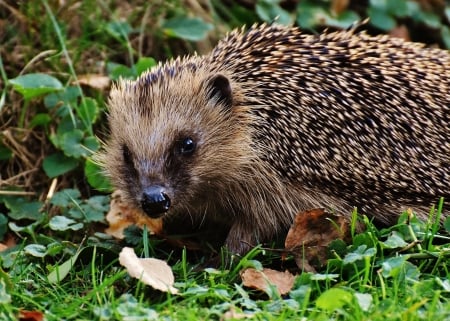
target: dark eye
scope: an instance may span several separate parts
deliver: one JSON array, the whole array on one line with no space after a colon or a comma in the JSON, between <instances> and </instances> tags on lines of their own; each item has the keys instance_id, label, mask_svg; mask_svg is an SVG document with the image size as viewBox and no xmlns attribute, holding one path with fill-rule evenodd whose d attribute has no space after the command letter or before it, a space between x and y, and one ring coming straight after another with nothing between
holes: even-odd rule
<instances>
[{"instance_id":1,"label":"dark eye","mask_svg":"<svg viewBox=\"0 0 450 321\"><path fill-rule=\"evenodd\" d=\"M180 153L183 155L189 156L190 155L195 151L196 145L194 141L194 140L189 137L185 137L181 142L180 147Z\"/></svg>"}]
</instances>

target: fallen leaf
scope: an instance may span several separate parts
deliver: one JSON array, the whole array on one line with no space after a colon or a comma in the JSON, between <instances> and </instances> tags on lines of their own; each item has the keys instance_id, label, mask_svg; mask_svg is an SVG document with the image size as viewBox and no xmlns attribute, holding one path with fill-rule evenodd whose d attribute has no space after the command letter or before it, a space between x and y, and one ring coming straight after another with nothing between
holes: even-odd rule
<instances>
[{"instance_id":1,"label":"fallen leaf","mask_svg":"<svg viewBox=\"0 0 450 321\"><path fill-rule=\"evenodd\" d=\"M324 292L317 298L316 302L316 306L322 309L329 311L330 313L338 309L342 308L346 305L351 304L354 299L353 294L349 291L345 289L341 288L330 288Z\"/></svg>"},{"instance_id":2,"label":"fallen leaf","mask_svg":"<svg viewBox=\"0 0 450 321\"><path fill-rule=\"evenodd\" d=\"M42 312L38 311L32 311L22 310L19 312L19 316L18 320L21 321L40 321L44 320L44 315Z\"/></svg>"},{"instance_id":3,"label":"fallen leaf","mask_svg":"<svg viewBox=\"0 0 450 321\"><path fill-rule=\"evenodd\" d=\"M270 294L271 290L271 287L275 287L279 294L282 295L286 294L293 288L295 276L288 271L282 272L271 269L265 268L261 271L257 270L253 268L247 268L241 272L241 276L244 286L260 290Z\"/></svg>"},{"instance_id":4,"label":"fallen leaf","mask_svg":"<svg viewBox=\"0 0 450 321\"><path fill-rule=\"evenodd\" d=\"M350 3L350 0L332 0L331 3L331 11L337 15L338 15L345 11L348 7Z\"/></svg>"},{"instance_id":5,"label":"fallen leaf","mask_svg":"<svg viewBox=\"0 0 450 321\"><path fill-rule=\"evenodd\" d=\"M236 320L241 319L252 318L254 315L254 313L248 313L250 312L245 313L241 312L237 312L235 307L233 306L231 306L230 310L229 310L222 315L220 319L221 321L228 320Z\"/></svg>"},{"instance_id":6,"label":"fallen leaf","mask_svg":"<svg viewBox=\"0 0 450 321\"><path fill-rule=\"evenodd\" d=\"M132 248L124 247L119 255L119 263L126 268L128 273L130 276L138 279L145 284L149 285L158 290L174 294L179 293L177 289L173 287L174 281L174 275L169 265L164 261L153 258L138 258Z\"/></svg>"},{"instance_id":7,"label":"fallen leaf","mask_svg":"<svg viewBox=\"0 0 450 321\"><path fill-rule=\"evenodd\" d=\"M109 87L110 83L110 78L106 76L97 74L84 74L86 75L81 75L77 77L78 81L78 84L83 85L85 85L96 89L103 90Z\"/></svg>"},{"instance_id":8,"label":"fallen leaf","mask_svg":"<svg viewBox=\"0 0 450 321\"><path fill-rule=\"evenodd\" d=\"M123 239L124 237L123 231L130 225L136 225L142 228L145 224L150 232L158 235L162 234L163 227L161 218L157 219L152 219L142 214L140 210L133 207L129 204L123 201L122 190L116 190L111 197L110 210L106 216L106 220L109 224L109 226L105 231L105 233L119 239Z\"/></svg>"},{"instance_id":9,"label":"fallen leaf","mask_svg":"<svg viewBox=\"0 0 450 321\"><path fill-rule=\"evenodd\" d=\"M389 34L391 37L400 38L406 41L411 41L411 39L408 28L404 25L398 25L398 26L392 29L389 33Z\"/></svg>"},{"instance_id":10,"label":"fallen leaf","mask_svg":"<svg viewBox=\"0 0 450 321\"><path fill-rule=\"evenodd\" d=\"M1 252L9 248L16 246L17 244L16 240L13 234L12 233L8 233L4 236L4 240L3 243L0 243L0 252Z\"/></svg>"},{"instance_id":11,"label":"fallen leaf","mask_svg":"<svg viewBox=\"0 0 450 321\"><path fill-rule=\"evenodd\" d=\"M186 248L190 250L201 250L202 248L201 244L190 239L173 237L175 238L168 237L163 227L163 218L154 219L147 216L139 209L132 206L124 200L123 193L121 190L115 190L111 196L110 209L105 218L109 225L105 230L105 233L119 239L124 239L124 230L131 225L135 225L142 229L145 225L151 234L161 237L171 245L180 248ZM190 229L186 228L188 235Z\"/></svg>"},{"instance_id":12,"label":"fallen leaf","mask_svg":"<svg viewBox=\"0 0 450 321\"><path fill-rule=\"evenodd\" d=\"M343 216L329 213L322 209L314 209L302 212L296 215L294 222L289 231L286 237L285 244L285 249L293 254L298 267L308 272L315 272L315 267L323 266L326 262L327 256L327 249L330 243L337 239L347 240L351 237L350 232L350 218Z\"/></svg>"}]
</instances>

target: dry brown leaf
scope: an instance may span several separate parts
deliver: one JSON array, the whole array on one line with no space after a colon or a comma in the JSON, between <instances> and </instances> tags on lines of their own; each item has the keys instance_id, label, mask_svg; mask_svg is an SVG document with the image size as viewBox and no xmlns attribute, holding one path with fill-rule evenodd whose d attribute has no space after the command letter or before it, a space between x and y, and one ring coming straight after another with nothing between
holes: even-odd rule
<instances>
[{"instance_id":1,"label":"dry brown leaf","mask_svg":"<svg viewBox=\"0 0 450 321\"><path fill-rule=\"evenodd\" d=\"M105 231L106 234L111 235L119 239L123 239L124 237L123 233L124 229L131 225L136 225L142 228L145 224L150 232L156 234L162 234L162 219L152 219L141 214L140 210L130 206L128 203L124 202L122 196L123 192L117 189L112 195L111 199L110 210L106 216L106 220L109 224L109 226Z\"/></svg>"},{"instance_id":2,"label":"dry brown leaf","mask_svg":"<svg viewBox=\"0 0 450 321\"><path fill-rule=\"evenodd\" d=\"M247 268L241 272L241 276L244 286L245 286L263 291L267 293L271 291L270 287L273 286L277 289L279 294L282 295L286 294L293 288L295 276L288 271L282 272L271 269L265 268L261 271L259 271L253 268Z\"/></svg>"},{"instance_id":3,"label":"dry brown leaf","mask_svg":"<svg viewBox=\"0 0 450 321\"><path fill-rule=\"evenodd\" d=\"M350 0L332 0L331 5L331 11L336 14L338 15L345 11L348 7L350 3Z\"/></svg>"},{"instance_id":4,"label":"dry brown leaf","mask_svg":"<svg viewBox=\"0 0 450 321\"><path fill-rule=\"evenodd\" d=\"M326 212L324 209L314 209L302 212L296 215L294 222L287 235L285 242L285 248L294 255L298 267L309 272L314 272L316 267L322 266L326 263L328 246L332 241L337 239L348 240L350 236L350 220L346 217Z\"/></svg>"},{"instance_id":5,"label":"dry brown leaf","mask_svg":"<svg viewBox=\"0 0 450 321\"><path fill-rule=\"evenodd\" d=\"M182 248L186 248L190 250L201 250L202 246L198 243L189 239L167 238L163 227L163 218L154 219L147 216L141 210L134 207L124 201L123 192L120 190L116 190L111 196L110 209L105 218L109 225L109 227L105 229L105 233L119 239L123 239L124 237L123 231L131 225L135 225L142 229L146 225L150 233L164 238L170 245Z\"/></svg>"},{"instance_id":6,"label":"dry brown leaf","mask_svg":"<svg viewBox=\"0 0 450 321\"><path fill-rule=\"evenodd\" d=\"M408 28L404 25L399 25L391 30L388 34L392 37L400 38L406 41L411 41L411 40Z\"/></svg>"},{"instance_id":7,"label":"dry brown leaf","mask_svg":"<svg viewBox=\"0 0 450 321\"><path fill-rule=\"evenodd\" d=\"M232 306L229 311L225 312L221 317L220 319L221 321L233 319L232 320L244 319L249 318L251 318L255 315L252 313L247 313L237 312L234 306Z\"/></svg>"},{"instance_id":8,"label":"dry brown leaf","mask_svg":"<svg viewBox=\"0 0 450 321\"><path fill-rule=\"evenodd\" d=\"M96 89L103 90L109 87L110 83L110 78L106 76L97 74L84 74L86 75L81 75L77 77L78 81L78 84L83 85L85 85Z\"/></svg>"},{"instance_id":9,"label":"dry brown leaf","mask_svg":"<svg viewBox=\"0 0 450 321\"><path fill-rule=\"evenodd\" d=\"M9 248L16 246L17 244L15 237L11 233L7 233L4 238L4 239L3 243L0 243L0 252L1 252Z\"/></svg>"},{"instance_id":10,"label":"dry brown leaf","mask_svg":"<svg viewBox=\"0 0 450 321\"><path fill-rule=\"evenodd\" d=\"M428 12L432 11L437 12L444 12L444 11L446 4L446 0L419 0L420 5L424 12Z\"/></svg>"},{"instance_id":11,"label":"dry brown leaf","mask_svg":"<svg viewBox=\"0 0 450 321\"><path fill-rule=\"evenodd\" d=\"M21 321L40 321L44 320L44 315L42 312L38 311L32 311L22 310L19 312L19 316L18 320Z\"/></svg>"},{"instance_id":12,"label":"dry brown leaf","mask_svg":"<svg viewBox=\"0 0 450 321\"><path fill-rule=\"evenodd\" d=\"M153 258L138 258L132 248L124 247L119 255L119 263L126 268L128 273L130 276L138 279L145 284L149 285L158 290L165 292L169 292L176 295L179 291L173 287L174 281L174 275L169 265L164 261Z\"/></svg>"}]
</instances>

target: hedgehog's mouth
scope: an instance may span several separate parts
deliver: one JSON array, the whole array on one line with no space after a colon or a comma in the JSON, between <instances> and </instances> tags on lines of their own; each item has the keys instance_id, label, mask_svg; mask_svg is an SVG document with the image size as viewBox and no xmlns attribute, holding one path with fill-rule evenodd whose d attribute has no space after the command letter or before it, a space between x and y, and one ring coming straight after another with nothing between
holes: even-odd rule
<instances>
[{"instance_id":1,"label":"hedgehog's mouth","mask_svg":"<svg viewBox=\"0 0 450 321\"><path fill-rule=\"evenodd\" d=\"M140 204L143 211L151 218L158 218L164 216L169 209L171 205L171 201L164 187L159 185L152 185L144 189L141 196Z\"/></svg>"}]
</instances>

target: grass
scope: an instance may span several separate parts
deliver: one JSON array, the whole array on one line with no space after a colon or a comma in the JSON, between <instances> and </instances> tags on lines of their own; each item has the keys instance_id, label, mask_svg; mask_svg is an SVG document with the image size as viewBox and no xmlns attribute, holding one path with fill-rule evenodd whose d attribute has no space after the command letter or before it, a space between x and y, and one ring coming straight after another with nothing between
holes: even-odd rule
<instances>
[{"instance_id":1,"label":"grass","mask_svg":"<svg viewBox=\"0 0 450 321\"><path fill-rule=\"evenodd\" d=\"M276 294L263 294L243 287L238 274L245 266L275 265L280 269L282 265L289 265L289 259L283 262L277 256L257 248L240 260L217 269L200 269L198 264L189 259L189 253L184 250L181 256L174 256L170 259L176 278L176 287L181 290L179 295L172 295L153 290L128 277L126 272L117 264L116 251L99 242L95 244L83 243L80 256L65 278L57 282L49 282L48 273L66 258L72 258L77 245L69 246L56 262L48 254L41 258L34 253L21 246L2 256L4 265L12 260L7 276L2 276L2 285L7 286L0 293L0 298L10 297L9 302L0 307L2 318L11 319L22 310L42 311L47 320L103 320L145 320L156 319L178 320L219 319L226 313L245 314L257 320L299 320L303 317L314 320L432 320L444 320L450 317L450 287L448 265L450 252L448 244L432 245L429 239L434 236L425 233L430 226L414 219L408 223L404 214L403 221L390 229L378 230L369 223L367 231L356 235L340 254L335 253L320 273L303 273L298 275L294 287L287 297L281 297ZM166 259L172 256L157 250L155 256ZM137 251L146 252L141 246L137 246ZM407 245L400 248L404 241ZM410 247L406 252L400 251Z\"/></svg>"},{"instance_id":2,"label":"grass","mask_svg":"<svg viewBox=\"0 0 450 321\"><path fill-rule=\"evenodd\" d=\"M247 8L236 2L226 7L219 1L211 1L212 7L208 9L194 1L154 1L132 4L110 1L67 1L63 3L41 0L15 3L0 0L0 201L0 241L10 246L0 253L0 320L26 319L28 310L49 320L213 320L248 318L262 320L444 320L450 319L450 264L449 219L441 225L442 204L433 211L429 222L421 222L404 212L397 225L382 230L365 220L367 231L353 235L347 244L337 241L330 244L329 261L315 272L299 271L290 255L285 259L277 252L257 247L243 258L224 262L217 268L204 268L205 256L196 252L171 247L131 227L124 241L119 242L102 233L105 226L104 216L108 209L110 187L90 157L99 147L105 129L105 104L108 86L80 85L77 80L88 74L113 80L119 77L134 77L159 60L197 50L208 51L225 30L276 14L285 19L298 19L294 10L286 14L288 8L259 0L257 8ZM138 255L167 260L174 272L179 295L172 295L154 290L129 276L118 262L118 253L123 245L133 246ZM270 267L280 270L288 268L298 274L293 289L285 297L273 292L264 293L244 287L239 274L246 267ZM448 20L429 12L414 18L402 16L402 21L413 20L424 24L440 22L434 30L439 44L448 44ZM378 14L378 19L400 19L400 6ZM330 9L317 2L307 8L330 17ZM363 16L361 9L349 8L347 17ZM368 28L386 25L378 20ZM309 19L305 29L317 27ZM343 17L333 23L346 24Z\"/></svg>"}]
</instances>

